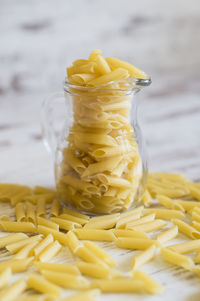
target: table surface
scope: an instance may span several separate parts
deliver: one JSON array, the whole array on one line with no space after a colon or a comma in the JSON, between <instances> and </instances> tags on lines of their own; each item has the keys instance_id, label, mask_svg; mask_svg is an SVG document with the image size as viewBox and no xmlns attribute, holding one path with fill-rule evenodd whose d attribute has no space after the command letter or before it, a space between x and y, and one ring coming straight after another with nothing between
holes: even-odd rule
<instances>
[{"instance_id":1,"label":"table surface","mask_svg":"<svg viewBox=\"0 0 200 301\"><path fill-rule=\"evenodd\" d=\"M64 77L64 68L74 59L87 56L90 50L94 48L102 48L106 56L111 55L135 62L152 75L153 82L151 86L140 92L140 106L139 115L148 150L150 171L161 171L180 172L194 180L200 181L200 99L199 76L200 60L199 13L200 5L198 1L193 1L193 5L187 4L177 0L163 3L156 1L137 3L137 10L134 10L134 1L128 0L125 4L120 1L87 1L75 0L70 5L63 0L58 5L52 0L47 3L43 2L30 0L28 4L25 0L17 1L2 1L0 13L0 33L1 37L0 60L0 182L10 182L33 185L54 186L53 162L52 155L47 153L42 142L40 126L40 109L42 101L48 94L62 89L62 81ZM197 276L163 262L158 255L156 261L145 266L144 270L148 272L166 288L163 294L155 296L143 296L124 294L113 294L101 297L100 300L131 300L135 298L139 300L177 300L191 301L200 300L199 287L200 282ZM103 243L104 247L119 261L121 270L128 271L133 252L124 250L115 250L111 244ZM73 258L66 249L62 254L69 263ZM2 207L1 213L9 211L6 207ZM180 7L176 11L172 8L175 6Z\"/></svg>"}]
</instances>

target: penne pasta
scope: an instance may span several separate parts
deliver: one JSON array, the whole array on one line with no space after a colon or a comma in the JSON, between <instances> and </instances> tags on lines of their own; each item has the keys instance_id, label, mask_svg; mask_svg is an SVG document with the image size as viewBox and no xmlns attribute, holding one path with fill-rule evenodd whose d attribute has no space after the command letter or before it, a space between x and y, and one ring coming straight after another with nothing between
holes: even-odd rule
<instances>
[{"instance_id":1,"label":"penne pasta","mask_svg":"<svg viewBox=\"0 0 200 301\"><path fill-rule=\"evenodd\" d=\"M56 285L52 283L44 278L36 274L32 273L30 273L27 282L28 287L33 289L41 293L44 293L48 295L49 296L56 297L60 297L61 293L61 289Z\"/></svg>"},{"instance_id":2,"label":"penne pasta","mask_svg":"<svg viewBox=\"0 0 200 301\"><path fill-rule=\"evenodd\" d=\"M4 230L2 231L11 232L25 232L34 233L36 232L36 228L34 224L30 222L18 222L4 221L0 221L0 227Z\"/></svg>"},{"instance_id":3,"label":"penne pasta","mask_svg":"<svg viewBox=\"0 0 200 301\"><path fill-rule=\"evenodd\" d=\"M27 201L26 204L26 216L27 222L29 222L35 224L36 220L35 210L35 206L30 202Z\"/></svg>"},{"instance_id":4,"label":"penne pasta","mask_svg":"<svg viewBox=\"0 0 200 301\"><path fill-rule=\"evenodd\" d=\"M149 189L146 189L140 200L144 205L148 207L149 206L151 205L153 200L148 190Z\"/></svg>"},{"instance_id":5,"label":"penne pasta","mask_svg":"<svg viewBox=\"0 0 200 301\"><path fill-rule=\"evenodd\" d=\"M149 222L143 223L145 224L133 225L131 228L130 224L128 229L131 229L136 231L147 232L147 233L150 232L160 229L166 226L168 224L164 221L159 219L154 220Z\"/></svg>"},{"instance_id":6,"label":"penne pasta","mask_svg":"<svg viewBox=\"0 0 200 301\"><path fill-rule=\"evenodd\" d=\"M181 205L186 211L190 211L192 209L196 207L200 207L200 202L196 201L189 201L177 200L177 203Z\"/></svg>"},{"instance_id":7,"label":"penne pasta","mask_svg":"<svg viewBox=\"0 0 200 301\"><path fill-rule=\"evenodd\" d=\"M23 240L26 238L28 238L28 236L26 234L22 233L13 233L15 234L11 234L1 237L0 238L0 248L4 248L6 245L14 243L18 241Z\"/></svg>"},{"instance_id":8,"label":"penne pasta","mask_svg":"<svg viewBox=\"0 0 200 301\"><path fill-rule=\"evenodd\" d=\"M161 254L164 260L174 265L176 265L183 268L188 269L189 269L193 266L193 262L192 262L191 258L188 257L184 255L182 255L171 250L167 248L161 248Z\"/></svg>"},{"instance_id":9,"label":"penne pasta","mask_svg":"<svg viewBox=\"0 0 200 301\"><path fill-rule=\"evenodd\" d=\"M22 279L21 279L19 280L18 280L9 286L5 288L4 289L4 290L0 292L0 300L3 301L12 301L14 296L15 299L15 301L26 288L27 287L26 280Z\"/></svg>"},{"instance_id":10,"label":"penne pasta","mask_svg":"<svg viewBox=\"0 0 200 301\"><path fill-rule=\"evenodd\" d=\"M88 248L91 251L100 259L104 262L109 266L112 267L117 265L115 261L110 255L97 245L95 243L87 241L86 241L84 242L83 243L84 247Z\"/></svg>"},{"instance_id":11,"label":"penne pasta","mask_svg":"<svg viewBox=\"0 0 200 301\"><path fill-rule=\"evenodd\" d=\"M154 213L156 214L155 218L167 220L171 220L173 218L183 219L185 216L185 214L179 210L173 210L157 208L147 208L143 209L143 214L145 215L149 214Z\"/></svg>"},{"instance_id":12,"label":"penne pasta","mask_svg":"<svg viewBox=\"0 0 200 301\"><path fill-rule=\"evenodd\" d=\"M52 234L52 235L56 241L57 239L61 244L66 245L67 245L67 241L66 234L63 233L59 231L55 230L54 229L43 226L40 226L39 224L38 229L38 233L43 234L45 236L50 235L48 234Z\"/></svg>"},{"instance_id":13,"label":"penne pasta","mask_svg":"<svg viewBox=\"0 0 200 301\"><path fill-rule=\"evenodd\" d=\"M196 230L200 232L200 223L195 221L194 220L191 224L191 226L195 228Z\"/></svg>"},{"instance_id":14,"label":"penne pasta","mask_svg":"<svg viewBox=\"0 0 200 301\"><path fill-rule=\"evenodd\" d=\"M73 210L67 208L63 208L63 212L64 214L68 214L82 219L88 220L89 218L90 217L86 215Z\"/></svg>"},{"instance_id":15,"label":"penne pasta","mask_svg":"<svg viewBox=\"0 0 200 301\"><path fill-rule=\"evenodd\" d=\"M10 221L10 217L9 216L0 214L0 220L5 221Z\"/></svg>"},{"instance_id":16,"label":"penne pasta","mask_svg":"<svg viewBox=\"0 0 200 301\"><path fill-rule=\"evenodd\" d=\"M163 244L175 238L178 234L178 227L176 226L174 226L169 229L165 231L164 231L157 236L157 239L160 244Z\"/></svg>"},{"instance_id":17,"label":"penne pasta","mask_svg":"<svg viewBox=\"0 0 200 301\"><path fill-rule=\"evenodd\" d=\"M38 243L37 244L34 249L33 252L35 256L35 257L39 257L38 256L49 244L53 242L53 238L52 234L50 234L46 236L43 240Z\"/></svg>"},{"instance_id":18,"label":"penne pasta","mask_svg":"<svg viewBox=\"0 0 200 301\"><path fill-rule=\"evenodd\" d=\"M123 79L125 79L129 77L129 74L127 70L122 68L118 68L113 71L112 71L107 74L101 76L86 83L89 85L92 86L102 85L112 81Z\"/></svg>"},{"instance_id":19,"label":"penne pasta","mask_svg":"<svg viewBox=\"0 0 200 301\"><path fill-rule=\"evenodd\" d=\"M96 255L93 251L88 248L84 246L81 246L75 250L74 253L74 254L80 258L84 261L90 263L98 264L101 265L105 266L106 264L98 257Z\"/></svg>"},{"instance_id":20,"label":"penne pasta","mask_svg":"<svg viewBox=\"0 0 200 301\"><path fill-rule=\"evenodd\" d=\"M78 262L76 265L81 273L84 275L96 278L100 278L105 279L110 277L111 275L110 269L108 267L99 265L98 264L82 262Z\"/></svg>"},{"instance_id":21,"label":"penne pasta","mask_svg":"<svg viewBox=\"0 0 200 301\"><path fill-rule=\"evenodd\" d=\"M73 216L69 214L63 213L65 214L62 214L56 217L66 220L71 221L75 223L77 223L81 225L85 225L88 221L88 220L74 216Z\"/></svg>"},{"instance_id":22,"label":"penne pasta","mask_svg":"<svg viewBox=\"0 0 200 301\"><path fill-rule=\"evenodd\" d=\"M124 229L114 229L112 230L114 234L115 234L117 238L122 237L126 237L141 238L148 238L147 234L145 232L132 230Z\"/></svg>"},{"instance_id":23,"label":"penne pasta","mask_svg":"<svg viewBox=\"0 0 200 301\"><path fill-rule=\"evenodd\" d=\"M200 252L198 253L197 253L194 259L195 264L199 264L200 262Z\"/></svg>"},{"instance_id":24,"label":"penne pasta","mask_svg":"<svg viewBox=\"0 0 200 301\"><path fill-rule=\"evenodd\" d=\"M26 216L24 207L24 203L20 202L16 204L15 209L15 213L17 221L17 222L21 222L26 221Z\"/></svg>"},{"instance_id":25,"label":"penne pasta","mask_svg":"<svg viewBox=\"0 0 200 301\"><path fill-rule=\"evenodd\" d=\"M72 230L76 228L80 228L83 227L79 224L68 220L61 219L63 218L56 217L52 217L51 220L52 221L59 225L59 229L60 228L67 231L70 230Z\"/></svg>"},{"instance_id":26,"label":"penne pasta","mask_svg":"<svg viewBox=\"0 0 200 301\"><path fill-rule=\"evenodd\" d=\"M84 225L83 229L110 229L112 228L116 225L118 218L119 220L119 216L118 215L113 217L101 219L100 220L92 221L92 217L89 221L89 222Z\"/></svg>"},{"instance_id":27,"label":"penne pasta","mask_svg":"<svg viewBox=\"0 0 200 301\"><path fill-rule=\"evenodd\" d=\"M36 241L35 241L31 242L32 243L26 245L18 252L13 256L13 259L23 259L29 257L30 252L32 251L37 244L38 242Z\"/></svg>"},{"instance_id":28,"label":"penne pasta","mask_svg":"<svg viewBox=\"0 0 200 301\"><path fill-rule=\"evenodd\" d=\"M193 227L182 221L178 219L172 219L172 223L175 225L177 225L180 232L193 239L200 239L200 232L199 232Z\"/></svg>"},{"instance_id":29,"label":"penne pasta","mask_svg":"<svg viewBox=\"0 0 200 301\"><path fill-rule=\"evenodd\" d=\"M16 242L6 244L6 249L13 254L14 253L18 252L18 251L26 245L27 245L35 241L37 241L37 242L41 240L41 235L36 235L31 237L25 238L19 241L14 241Z\"/></svg>"},{"instance_id":30,"label":"penne pasta","mask_svg":"<svg viewBox=\"0 0 200 301\"><path fill-rule=\"evenodd\" d=\"M60 211L60 201L58 199L54 199L54 201L52 203L50 210L50 217L57 217L59 215Z\"/></svg>"},{"instance_id":31,"label":"penne pasta","mask_svg":"<svg viewBox=\"0 0 200 301\"><path fill-rule=\"evenodd\" d=\"M32 261L33 261L34 257L28 257L30 258L20 259L13 259L5 261L0 262L0 271L3 271L4 269L11 268L12 272L15 273L23 272L27 270Z\"/></svg>"},{"instance_id":32,"label":"penne pasta","mask_svg":"<svg viewBox=\"0 0 200 301\"><path fill-rule=\"evenodd\" d=\"M116 293L122 292L125 293L136 292L140 292L144 291L145 287L144 283L142 281L129 278L121 278L117 279L105 279L93 280L91 283L91 287L94 288L99 288L102 292L111 293L111 292Z\"/></svg>"},{"instance_id":33,"label":"penne pasta","mask_svg":"<svg viewBox=\"0 0 200 301\"><path fill-rule=\"evenodd\" d=\"M45 262L35 261L34 264L39 271L44 270L48 270L58 272L67 273L76 275L80 275L80 273L78 269L75 265L65 264L50 263Z\"/></svg>"},{"instance_id":34,"label":"penne pasta","mask_svg":"<svg viewBox=\"0 0 200 301\"><path fill-rule=\"evenodd\" d=\"M172 245L171 244L169 248L173 251L178 253L183 254L194 252L199 252L200 250L200 239L196 239L196 240L185 241L185 242Z\"/></svg>"},{"instance_id":35,"label":"penne pasta","mask_svg":"<svg viewBox=\"0 0 200 301\"><path fill-rule=\"evenodd\" d=\"M36 210L36 214L37 218L40 217L45 218L46 214L46 201L43 197L37 204Z\"/></svg>"},{"instance_id":36,"label":"penne pasta","mask_svg":"<svg viewBox=\"0 0 200 301\"><path fill-rule=\"evenodd\" d=\"M177 201L173 200L170 198L166 196L162 195L157 195L156 198L160 204L169 209L173 209L182 211L183 212L185 211L184 207Z\"/></svg>"},{"instance_id":37,"label":"penne pasta","mask_svg":"<svg viewBox=\"0 0 200 301\"><path fill-rule=\"evenodd\" d=\"M139 211L137 212L136 212L133 214L119 218L119 219L116 224L116 228L119 229L124 229L128 226L126 225L134 221L139 219L141 215L141 212Z\"/></svg>"},{"instance_id":38,"label":"penne pasta","mask_svg":"<svg viewBox=\"0 0 200 301\"><path fill-rule=\"evenodd\" d=\"M156 247L157 246L153 245L151 246L145 250L135 256L134 257L132 263L132 268L135 269L136 269L148 262L154 258L156 254Z\"/></svg>"},{"instance_id":39,"label":"penne pasta","mask_svg":"<svg viewBox=\"0 0 200 301\"><path fill-rule=\"evenodd\" d=\"M159 247L159 245L157 241L153 240L147 238L147 239L138 238L126 237L119 237L115 242L116 246L120 248L128 249L143 250L147 249L148 248L153 245L155 245Z\"/></svg>"},{"instance_id":40,"label":"penne pasta","mask_svg":"<svg viewBox=\"0 0 200 301\"><path fill-rule=\"evenodd\" d=\"M56 240L55 241L48 244L45 249L44 248L38 256L38 259L42 262L47 262L52 258L60 251L62 247L60 243Z\"/></svg>"},{"instance_id":41,"label":"penne pasta","mask_svg":"<svg viewBox=\"0 0 200 301\"><path fill-rule=\"evenodd\" d=\"M133 226L138 225L140 225L145 223L153 221L155 218L155 213L153 213L148 215L147 215L143 217L141 217L138 219L131 221L130 222L126 224L126 229L129 229L130 226L130 230Z\"/></svg>"},{"instance_id":42,"label":"penne pasta","mask_svg":"<svg viewBox=\"0 0 200 301\"><path fill-rule=\"evenodd\" d=\"M133 271L133 279L144 281L143 282L145 286L145 289L148 293L153 294L157 294L163 292L164 288L164 287L151 278L149 275L142 271L136 270L138 271Z\"/></svg>"},{"instance_id":43,"label":"penne pasta","mask_svg":"<svg viewBox=\"0 0 200 301\"><path fill-rule=\"evenodd\" d=\"M46 219L42 217L37 217L37 221L38 225L41 225L46 227L51 228L58 231L59 229L59 225L56 223L52 221Z\"/></svg>"},{"instance_id":44,"label":"penne pasta","mask_svg":"<svg viewBox=\"0 0 200 301\"><path fill-rule=\"evenodd\" d=\"M80 247L80 243L79 240L78 240L76 235L71 231L69 231L66 236L68 244L69 249L72 251L73 254L77 249L78 248Z\"/></svg>"},{"instance_id":45,"label":"penne pasta","mask_svg":"<svg viewBox=\"0 0 200 301\"><path fill-rule=\"evenodd\" d=\"M41 272L44 277L49 281L57 285L65 288L78 289L85 289L89 288L89 283L84 277L66 273L51 271L42 270Z\"/></svg>"}]
</instances>

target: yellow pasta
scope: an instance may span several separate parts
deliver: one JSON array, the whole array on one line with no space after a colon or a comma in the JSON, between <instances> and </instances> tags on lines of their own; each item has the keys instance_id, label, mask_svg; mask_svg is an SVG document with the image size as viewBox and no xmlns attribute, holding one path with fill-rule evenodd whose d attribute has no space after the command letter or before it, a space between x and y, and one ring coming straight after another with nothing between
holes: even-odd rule
<instances>
[{"instance_id":1,"label":"yellow pasta","mask_svg":"<svg viewBox=\"0 0 200 301\"><path fill-rule=\"evenodd\" d=\"M51 243L53 242L53 238L52 234L50 234L46 236L43 240L38 243L37 244L34 249L33 252L36 257Z\"/></svg>"},{"instance_id":2,"label":"yellow pasta","mask_svg":"<svg viewBox=\"0 0 200 301\"><path fill-rule=\"evenodd\" d=\"M50 235L48 234L52 234L52 235L56 241L57 239L61 244L66 245L67 245L67 243L66 234L63 233L59 231L55 230L54 229L43 226L40 226L39 224L38 229L38 233L43 234L45 236Z\"/></svg>"},{"instance_id":3,"label":"yellow pasta","mask_svg":"<svg viewBox=\"0 0 200 301\"><path fill-rule=\"evenodd\" d=\"M36 228L34 224L30 222L18 222L4 221L0 221L0 226L4 231L9 232L25 232L34 233L36 232Z\"/></svg>"},{"instance_id":4,"label":"yellow pasta","mask_svg":"<svg viewBox=\"0 0 200 301\"><path fill-rule=\"evenodd\" d=\"M196 230L200 232L200 223L195 221L194 220L191 224L191 226L195 228Z\"/></svg>"},{"instance_id":5,"label":"yellow pasta","mask_svg":"<svg viewBox=\"0 0 200 301\"><path fill-rule=\"evenodd\" d=\"M66 264L62 264L42 262L37 261L33 263L37 268L39 271L44 270L48 270L58 272L67 273L76 275L80 275L80 273L78 269L75 265Z\"/></svg>"},{"instance_id":6,"label":"yellow pasta","mask_svg":"<svg viewBox=\"0 0 200 301\"><path fill-rule=\"evenodd\" d=\"M97 289L93 289L89 290L79 293L76 294L65 298L61 300L64 301L83 301L87 300L88 301L92 301L96 300L96 297L98 297L100 293L101 292Z\"/></svg>"},{"instance_id":7,"label":"yellow pasta","mask_svg":"<svg viewBox=\"0 0 200 301\"><path fill-rule=\"evenodd\" d=\"M25 280L24 279L20 279L4 289L4 290L0 292L0 300L3 301L11 301L15 299L26 289L27 285Z\"/></svg>"},{"instance_id":8,"label":"yellow pasta","mask_svg":"<svg viewBox=\"0 0 200 301\"><path fill-rule=\"evenodd\" d=\"M172 219L173 224L178 226L179 231L189 237L193 239L199 239L200 237L200 232L199 232L194 228L186 223L178 219Z\"/></svg>"},{"instance_id":9,"label":"yellow pasta","mask_svg":"<svg viewBox=\"0 0 200 301\"><path fill-rule=\"evenodd\" d=\"M63 212L64 214L68 214L82 219L88 220L89 218L90 217L86 215L78 212L77 211L66 208L63 208Z\"/></svg>"},{"instance_id":10,"label":"yellow pasta","mask_svg":"<svg viewBox=\"0 0 200 301\"><path fill-rule=\"evenodd\" d=\"M60 297L61 293L61 289L56 285L47 280L40 276L36 274L32 273L33 274L29 274L28 280L27 283L28 287L33 289L41 293L44 293L53 297Z\"/></svg>"},{"instance_id":11,"label":"yellow pasta","mask_svg":"<svg viewBox=\"0 0 200 301\"><path fill-rule=\"evenodd\" d=\"M179 210L173 210L157 208L146 208L143 210L143 214L145 215L149 214L154 213L156 214L155 218L157 218L167 220L171 220L173 218L183 219L185 216L185 214Z\"/></svg>"},{"instance_id":12,"label":"yellow pasta","mask_svg":"<svg viewBox=\"0 0 200 301\"><path fill-rule=\"evenodd\" d=\"M182 211L183 212L185 211L183 207L179 202L175 201L168 197L163 195L157 195L156 198L160 204L169 209L173 209Z\"/></svg>"},{"instance_id":13,"label":"yellow pasta","mask_svg":"<svg viewBox=\"0 0 200 301\"><path fill-rule=\"evenodd\" d=\"M130 230L133 226L138 225L140 225L154 220L155 218L155 213L154 213L147 215L138 219L131 221L126 224L126 229L129 229L130 226Z\"/></svg>"},{"instance_id":14,"label":"yellow pasta","mask_svg":"<svg viewBox=\"0 0 200 301\"><path fill-rule=\"evenodd\" d=\"M132 268L135 269L136 269L142 265L148 262L154 258L156 254L156 247L157 246L153 245L151 246L145 250L135 256L134 257L132 263Z\"/></svg>"},{"instance_id":15,"label":"yellow pasta","mask_svg":"<svg viewBox=\"0 0 200 301\"><path fill-rule=\"evenodd\" d=\"M178 202L186 211L190 211L192 209L196 207L200 207L200 202L196 201L189 201L177 200L177 204Z\"/></svg>"},{"instance_id":16,"label":"yellow pasta","mask_svg":"<svg viewBox=\"0 0 200 301\"><path fill-rule=\"evenodd\" d=\"M140 200L144 205L148 207L149 206L151 205L153 200L148 190L149 189L146 189Z\"/></svg>"},{"instance_id":17,"label":"yellow pasta","mask_svg":"<svg viewBox=\"0 0 200 301\"><path fill-rule=\"evenodd\" d=\"M64 213L58 216L57 217L62 219L74 222L79 224L82 225L86 224L88 222L89 221L84 218L77 217L69 214Z\"/></svg>"},{"instance_id":18,"label":"yellow pasta","mask_svg":"<svg viewBox=\"0 0 200 301\"><path fill-rule=\"evenodd\" d=\"M195 187L195 183L194 185L193 183L189 185L190 195L191 193L192 197L199 201L200 201L200 188L196 186Z\"/></svg>"},{"instance_id":19,"label":"yellow pasta","mask_svg":"<svg viewBox=\"0 0 200 301\"><path fill-rule=\"evenodd\" d=\"M36 220L35 207L33 204L27 201L26 204L26 216L27 222L29 222L35 224Z\"/></svg>"},{"instance_id":20,"label":"yellow pasta","mask_svg":"<svg viewBox=\"0 0 200 301\"><path fill-rule=\"evenodd\" d=\"M84 229L109 229L113 228L116 224L119 217L120 216L116 216L112 217L103 219L99 220L93 221L92 220L91 218L88 223L87 222L83 228Z\"/></svg>"},{"instance_id":21,"label":"yellow pasta","mask_svg":"<svg viewBox=\"0 0 200 301\"><path fill-rule=\"evenodd\" d=\"M58 231L59 229L59 225L54 222L41 217L37 217L37 221L38 225L41 225L46 227L51 228Z\"/></svg>"},{"instance_id":22,"label":"yellow pasta","mask_svg":"<svg viewBox=\"0 0 200 301\"><path fill-rule=\"evenodd\" d=\"M82 274L88 276L96 278L103 278L101 279L109 278L111 275L110 269L108 267L99 265L97 264L82 262L78 262L76 265Z\"/></svg>"},{"instance_id":23,"label":"yellow pasta","mask_svg":"<svg viewBox=\"0 0 200 301\"><path fill-rule=\"evenodd\" d=\"M120 237L126 237L141 238L148 238L147 234L145 232L132 230L124 229L114 229L112 230L114 234L115 234L117 238Z\"/></svg>"},{"instance_id":24,"label":"yellow pasta","mask_svg":"<svg viewBox=\"0 0 200 301\"><path fill-rule=\"evenodd\" d=\"M0 220L5 221L10 221L10 217L9 216L0 214Z\"/></svg>"},{"instance_id":25,"label":"yellow pasta","mask_svg":"<svg viewBox=\"0 0 200 301\"><path fill-rule=\"evenodd\" d=\"M196 222L200 223L200 214L194 211L192 213L192 220L196 221Z\"/></svg>"},{"instance_id":26,"label":"yellow pasta","mask_svg":"<svg viewBox=\"0 0 200 301\"><path fill-rule=\"evenodd\" d=\"M199 264L200 262L200 253L197 253L194 259L195 264Z\"/></svg>"},{"instance_id":27,"label":"yellow pasta","mask_svg":"<svg viewBox=\"0 0 200 301\"><path fill-rule=\"evenodd\" d=\"M176 226L174 226L169 229L165 231L164 231L157 236L157 239L160 244L163 244L175 238L178 234L178 227Z\"/></svg>"},{"instance_id":28,"label":"yellow pasta","mask_svg":"<svg viewBox=\"0 0 200 301\"><path fill-rule=\"evenodd\" d=\"M107 62L103 56L99 55L98 55L96 59L96 68L99 73L103 75L106 74L110 73L111 71L111 70Z\"/></svg>"},{"instance_id":29,"label":"yellow pasta","mask_svg":"<svg viewBox=\"0 0 200 301\"><path fill-rule=\"evenodd\" d=\"M125 229L127 226L127 224L131 223L131 222L139 219L141 215L141 212L137 211L139 212L136 212L133 214L119 218L119 219L116 224L116 228L119 229Z\"/></svg>"},{"instance_id":30,"label":"yellow pasta","mask_svg":"<svg viewBox=\"0 0 200 301\"><path fill-rule=\"evenodd\" d=\"M47 245L45 249L41 251L41 252L38 256L39 260L43 262L47 262L53 257L60 251L62 247L60 243L58 241L54 241Z\"/></svg>"},{"instance_id":31,"label":"yellow pasta","mask_svg":"<svg viewBox=\"0 0 200 301\"><path fill-rule=\"evenodd\" d=\"M98 56L101 55L102 52L100 51L102 50L96 49L92 51L91 52L89 57L89 61L94 61L95 62Z\"/></svg>"},{"instance_id":32,"label":"yellow pasta","mask_svg":"<svg viewBox=\"0 0 200 301\"><path fill-rule=\"evenodd\" d=\"M193 265L192 259L184 255L182 255L171 250L167 248L161 248L161 254L164 260L170 263L186 269L190 269Z\"/></svg>"},{"instance_id":33,"label":"yellow pasta","mask_svg":"<svg viewBox=\"0 0 200 301\"><path fill-rule=\"evenodd\" d=\"M28 257L30 253L34 248L37 244L38 242L36 241L35 241L31 242L32 243L26 245L18 252L13 256L13 259L23 259Z\"/></svg>"},{"instance_id":34,"label":"yellow pasta","mask_svg":"<svg viewBox=\"0 0 200 301\"><path fill-rule=\"evenodd\" d=\"M84 277L66 273L51 271L42 270L41 272L42 274L47 280L52 282L59 286L66 288L79 289L85 289L89 288L89 283Z\"/></svg>"},{"instance_id":35,"label":"yellow pasta","mask_svg":"<svg viewBox=\"0 0 200 301\"><path fill-rule=\"evenodd\" d=\"M113 292L114 293L121 292L125 293L136 292L140 292L144 291L145 287L144 283L142 281L129 278L122 278L118 279L105 279L93 280L91 283L91 287L94 288L98 288L103 292L109 293Z\"/></svg>"},{"instance_id":36,"label":"yellow pasta","mask_svg":"<svg viewBox=\"0 0 200 301\"><path fill-rule=\"evenodd\" d=\"M43 295L39 294L41 295L36 294L34 295L28 295L25 297L20 297L20 301L44 301L48 300L47 296Z\"/></svg>"},{"instance_id":37,"label":"yellow pasta","mask_svg":"<svg viewBox=\"0 0 200 301\"><path fill-rule=\"evenodd\" d=\"M20 202L16 204L15 209L15 213L17 221L21 222L26 221L26 216L24 207L24 203Z\"/></svg>"},{"instance_id":38,"label":"yellow pasta","mask_svg":"<svg viewBox=\"0 0 200 301\"><path fill-rule=\"evenodd\" d=\"M183 254L194 252L199 252L200 250L200 239L196 239L196 240L185 241L185 242L172 245L171 244L169 248L173 251L178 253Z\"/></svg>"},{"instance_id":39,"label":"yellow pasta","mask_svg":"<svg viewBox=\"0 0 200 301\"><path fill-rule=\"evenodd\" d=\"M166 226L168 224L165 221L158 219L148 222L145 222L147 223L137 225L129 226L129 229L132 229L136 231L147 232L147 233L150 232L157 230Z\"/></svg>"},{"instance_id":40,"label":"yellow pasta","mask_svg":"<svg viewBox=\"0 0 200 301\"><path fill-rule=\"evenodd\" d=\"M14 243L18 241L23 240L26 238L28 238L28 236L26 234L22 233L14 233L16 234L5 235L7 236L0 237L0 248L4 248L6 245Z\"/></svg>"},{"instance_id":41,"label":"yellow pasta","mask_svg":"<svg viewBox=\"0 0 200 301\"><path fill-rule=\"evenodd\" d=\"M50 216L53 217L57 217L59 215L60 209L60 201L57 199L55 199L52 203L50 211Z\"/></svg>"},{"instance_id":42,"label":"yellow pasta","mask_svg":"<svg viewBox=\"0 0 200 301\"><path fill-rule=\"evenodd\" d=\"M41 235L37 235L33 236L29 238L29 236L27 239L27 237L21 240L8 243L7 245L6 243L6 248L9 252L14 253L18 252L18 251L26 245L31 243L35 241L37 241L37 242L41 240Z\"/></svg>"},{"instance_id":43,"label":"yellow pasta","mask_svg":"<svg viewBox=\"0 0 200 301\"><path fill-rule=\"evenodd\" d=\"M148 293L153 294L157 294L163 292L164 288L163 286L158 283L147 274L145 272L141 271L133 271L133 279L140 280L144 283L145 287L145 289Z\"/></svg>"},{"instance_id":44,"label":"yellow pasta","mask_svg":"<svg viewBox=\"0 0 200 301\"><path fill-rule=\"evenodd\" d=\"M5 268L4 270L1 270L0 275L0 290L5 287L8 283L12 275L12 271L10 267L7 267L9 268Z\"/></svg>"},{"instance_id":45,"label":"yellow pasta","mask_svg":"<svg viewBox=\"0 0 200 301\"><path fill-rule=\"evenodd\" d=\"M112 267L117 265L115 261L110 255L97 245L95 243L87 241L86 241L82 243L84 244L83 245L90 250L99 258L109 266Z\"/></svg>"},{"instance_id":46,"label":"yellow pasta","mask_svg":"<svg viewBox=\"0 0 200 301\"><path fill-rule=\"evenodd\" d=\"M116 246L120 248L131 249L140 250L144 250L153 245L159 246L158 242L154 240L148 239L137 238L127 237L119 237L115 242Z\"/></svg>"},{"instance_id":47,"label":"yellow pasta","mask_svg":"<svg viewBox=\"0 0 200 301\"><path fill-rule=\"evenodd\" d=\"M51 220L52 221L59 225L59 228L63 229L69 231L67 230L72 230L76 228L81 228L81 225L77 223L67 220L61 219L63 218L56 217L52 217Z\"/></svg>"},{"instance_id":48,"label":"yellow pasta","mask_svg":"<svg viewBox=\"0 0 200 301\"><path fill-rule=\"evenodd\" d=\"M46 214L46 201L43 197L37 204L36 211L36 216L39 217L45 218Z\"/></svg>"},{"instance_id":49,"label":"yellow pasta","mask_svg":"<svg viewBox=\"0 0 200 301\"><path fill-rule=\"evenodd\" d=\"M34 257L28 257L30 258L22 259L13 259L5 261L0 262L0 269L1 271L7 268L11 268L12 272L14 273L23 272L27 270L32 261L33 261Z\"/></svg>"},{"instance_id":50,"label":"yellow pasta","mask_svg":"<svg viewBox=\"0 0 200 301\"><path fill-rule=\"evenodd\" d=\"M84 261L90 263L98 264L101 265L105 266L105 263L98 257L97 257L95 253L86 247L85 246L81 246L75 250L74 253L74 254L80 258Z\"/></svg>"},{"instance_id":51,"label":"yellow pasta","mask_svg":"<svg viewBox=\"0 0 200 301\"><path fill-rule=\"evenodd\" d=\"M73 253L75 252L80 245L80 244L79 240L78 240L76 235L71 231L69 231L66 236L68 244L68 246L72 252Z\"/></svg>"},{"instance_id":52,"label":"yellow pasta","mask_svg":"<svg viewBox=\"0 0 200 301\"><path fill-rule=\"evenodd\" d=\"M84 240L84 239L88 240L101 241L114 241L116 240L116 236L114 234L111 230L107 230L91 229L75 229L74 232L78 237L79 239Z\"/></svg>"}]
</instances>

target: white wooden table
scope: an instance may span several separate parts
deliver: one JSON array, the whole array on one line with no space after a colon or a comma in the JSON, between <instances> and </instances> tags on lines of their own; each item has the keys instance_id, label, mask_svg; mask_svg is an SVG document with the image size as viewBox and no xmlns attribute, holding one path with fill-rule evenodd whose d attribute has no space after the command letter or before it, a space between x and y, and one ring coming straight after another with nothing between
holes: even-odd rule
<instances>
[{"instance_id":1,"label":"white wooden table","mask_svg":"<svg viewBox=\"0 0 200 301\"><path fill-rule=\"evenodd\" d=\"M87 56L90 50L94 48L100 48L104 50L105 55L111 55L129 60L142 68L152 75L153 85L140 93L140 117L144 134L147 142L149 157L149 166L151 171L169 171L183 173L195 180L200 181L200 98L199 79L200 57L199 13L200 7L199 1L195 0L190 4L179 0L163 2L156 0L139 2L130 0L122 1L94 1L84 0L43 2L35 0L27 1L23 0L19 1L10 0L1 2L0 13L0 164L0 182L10 182L33 185L39 184L51 187L54 185L53 166L51 155L47 153L42 143L39 114L41 103L44 97L52 92L61 90L66 66L74 59ZM195 301L200 300L200 280L194 274L164 263L158 255L156 260L143 268L148 272L166 288L163 294L155 296L123 294L113 294L102 296L100 300L155 300ZM129 268L133 252L124 250L115 250L111 244L103 243L104 247L120 262L120 269L126 272ZM67 262L74 260L67 250L62 252Z\"/></svg>"}]
</instances>

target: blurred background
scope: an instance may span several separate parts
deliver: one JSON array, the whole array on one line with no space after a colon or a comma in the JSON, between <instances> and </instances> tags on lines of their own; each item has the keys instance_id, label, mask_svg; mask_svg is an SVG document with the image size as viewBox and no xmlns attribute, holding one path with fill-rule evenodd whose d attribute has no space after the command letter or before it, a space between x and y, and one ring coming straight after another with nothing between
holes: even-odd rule
<instances>
[{"instance_id":1,"label":"blurred background","mask_svg":"<svg viewBox=\"0 0 200 301\"><path fill-rule=\"evenodd\" d=\"M0 182L13 181L20 183L48 185L53 183L52 157L46 151L42 143L40 124L40 108L44 97L53 92L61 91L66 67L74 60L78 58L87 58L91 49L100 48L105 56L113 56L131 62L151 75L153 84L140 93L140 119L148 149L150 170L181 172L196 180L200 180L200 63L200 2L196 0L191 1L173 0L164 1L156 0L145 0L141 1L129 0L75 0L71 1L61 0L57 1L25 0L1 0L0 5Z\"/></svg>"}]
</instances>

